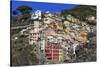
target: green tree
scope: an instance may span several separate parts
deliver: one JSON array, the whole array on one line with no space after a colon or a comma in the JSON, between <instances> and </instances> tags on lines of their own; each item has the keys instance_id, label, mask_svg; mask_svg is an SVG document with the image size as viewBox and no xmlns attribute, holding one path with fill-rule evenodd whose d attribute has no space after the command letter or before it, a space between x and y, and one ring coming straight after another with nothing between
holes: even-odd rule
<instances>
[{"instance_id":1,"label":"green tree","mask_svg":"<svg viewBox=\"0 0 100 67\"><path fill-rule=\"evenodd\" d=\"M21 16L20 17L20 21L23 22L27 21L30 17L31 16L32 8L32 7L24 5L22 5L16 8L16 10L17 10L23 15Z\"/></svg>"},{"instance_id":2,"label":"green tree","mask_svg":"<svg viewBox=\"0 0 100 67\"><path fill-rule=\"evenodd\" d=\"M32 12L32 7L27 6L23 5L21 6L20 6L16 9L20 11L22 15L29 14L30 14L31 10Z\"/></svg>"}]
</instances>

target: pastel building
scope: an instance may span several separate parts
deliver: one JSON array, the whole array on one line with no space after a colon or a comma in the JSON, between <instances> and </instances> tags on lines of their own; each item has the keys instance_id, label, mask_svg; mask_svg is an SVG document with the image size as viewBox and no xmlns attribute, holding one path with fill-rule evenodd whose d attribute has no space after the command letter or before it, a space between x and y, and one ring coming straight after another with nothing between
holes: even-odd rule
<instances>
[{"instance_id":1,"label":"pastel building","mask_svg":"<svg viewBox=\"0 0 100 67\"><path fill-rule=\"evenodd\" d=\"M39 33L34 32L34 30L32 30L30 31L29 40L29 44L31 45L36 44L39 36Z\"/></svg>"},{"instance_id":2,"label":"pastel building","mask_svg":"<svg viewBox=\"0 0 100 67\"><path fill-rule=\"evenodd\" d=\"M30 45L35 44L36 44L40 35L39 30L39 21L34 21L33 29L30 30L29 35L30 33L29 38L29 44L32 44Z\"/></svg>"}]
</instances>

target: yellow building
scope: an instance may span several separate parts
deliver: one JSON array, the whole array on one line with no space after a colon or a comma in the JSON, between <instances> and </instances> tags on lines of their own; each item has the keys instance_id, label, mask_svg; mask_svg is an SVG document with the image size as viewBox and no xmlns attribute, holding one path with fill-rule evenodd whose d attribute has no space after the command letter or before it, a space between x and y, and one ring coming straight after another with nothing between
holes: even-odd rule
<instances>
[{"instance_id":1,"label":"yellow building","mask_svg":"<svg viewBox=\"0 0 100 67\"><path fill-rule=\"evenodd\" d=\"M64 56L63 49L59 49L59 61L63 61L64 60Z\"/></svg>"},{"instance_id":2,"label":"yellow building","mask_svg":"<svg viewBox=\"0 0 100 67\"><path fill-rule=\"evenodd\" d=\"M79 39L77 39L83 43L86 43L88 41L87 36L88 34L86 32L82 31L79 33Z\"/></svg>"}]
</instances>

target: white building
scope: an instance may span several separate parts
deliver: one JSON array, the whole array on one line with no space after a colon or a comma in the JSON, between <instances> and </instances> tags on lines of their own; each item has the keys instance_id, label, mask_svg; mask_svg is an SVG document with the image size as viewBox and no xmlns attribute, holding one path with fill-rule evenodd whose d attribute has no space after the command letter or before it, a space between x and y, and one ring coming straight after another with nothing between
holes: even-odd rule
<instances>
[{"instance_id":1,"label":"white building","mask_svg":"<svg viewBox=\"0 0 100 67\"><path fill-rule=\"evenodd\" d=\"M41 12L42 11L39 10L35 11L33 14L32 12L31 19L33 20L37 20L35 19L41 20Z\"/></svg>"}]
</instances>

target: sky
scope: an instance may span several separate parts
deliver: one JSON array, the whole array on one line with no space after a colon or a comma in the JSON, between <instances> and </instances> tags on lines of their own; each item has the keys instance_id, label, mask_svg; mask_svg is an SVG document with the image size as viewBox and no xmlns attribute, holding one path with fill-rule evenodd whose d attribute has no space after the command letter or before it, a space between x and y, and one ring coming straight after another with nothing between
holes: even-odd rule
<instances>
[{"instance_id":1,"label":"sky","mask_svg":"<svg viewBox=\"0 0 100 67\"><path fill-rule=\"evenodd\" d=\"M52 13L58 12L64 9L69 9L67 10L74 8L78 6L79 5L73 4L68 4L54 3L49 3L41 2L37 2L31 1L33 2L27 1L18 1L12 0L10 4L11 6L10 5L11 11L12 11L16 9L18 7L22 5L24 5L32 7L33 10L40 10L44 12L49 11Z\"/></svg>"}]
</instances>

